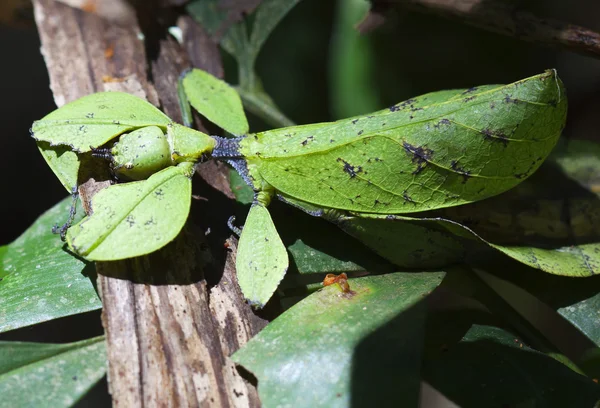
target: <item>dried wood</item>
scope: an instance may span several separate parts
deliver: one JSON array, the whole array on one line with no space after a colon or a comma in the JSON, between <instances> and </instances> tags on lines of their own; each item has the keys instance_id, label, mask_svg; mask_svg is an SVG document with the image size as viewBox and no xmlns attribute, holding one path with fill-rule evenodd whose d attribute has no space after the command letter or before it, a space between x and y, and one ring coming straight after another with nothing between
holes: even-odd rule
<instances>
[{"instance_id":1,"label":"dried wood","mask_svg":"<svg viewBox=\"0 0 600 408\"><path fill-rule=\"evenodd\" d=\"M215 254L215 248L224 248L223 235L211 234L212 242L205 243L202 231L191 223L173 243L151 255L124 261L97 263L98 287L103 303L102 318L106 333L109 362L109 384L114 406L131 407L154 406L219 406L252 407L260 405L255 387L240 376L229 356L264 326L265 322L254 315L241 294L234 273L234 251ZM58 106L90 93L105 90L120 90L138 95L161 107L176 119L180 118L176 97L176 80L179 72L190 64L185 51L172 39L161 40L156 60L149 64L138 23L134 19L125 24L102 18L95 14L72 8L53 0L34 0L34 9L44 57L50 74L51 88ZM206 39L196 42L188 38L186 48L195 50L194 62L219 75L223 71L214 45ZM227 168L212 165L202 176L225 197L232 197L227 181ZM98 184L92 180L80 188L87 210L94 192L108 183ZM195 24L187 20L187 31ZM208 287L205 278L214 283L212 288ZM230 245L235 250L235 238Z\"/></svg>"}]
</instances>

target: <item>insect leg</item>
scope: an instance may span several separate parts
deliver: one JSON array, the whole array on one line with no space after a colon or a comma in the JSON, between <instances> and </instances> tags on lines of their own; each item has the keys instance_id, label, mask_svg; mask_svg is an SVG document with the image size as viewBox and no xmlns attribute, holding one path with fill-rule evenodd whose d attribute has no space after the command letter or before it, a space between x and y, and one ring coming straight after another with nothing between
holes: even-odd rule
<instances>
[{"instance_id":1,"label":"insect leg","mask_svg":"<svg viewBox=\"0 0 600 408\"><path fill-rule=\"evenodd\" d=\"M62 242L66 240L66 233L68 229L72 224L74 220L76 213L76 208L77 202L79 195L77 187L73 187L72 192L72 202L70 207L68 220L61 226L59 228L58 224L54 225L52 229L52 234L60 234Z\"/></svg>"},{"instance_id":2,"label":"insect leg","mask_svg":"<svg viewBox=\"0 0 600 408\"><path fill-rule=\"evenodd\" d=\"M227 225L231 231L239 237L241 235L243 227L241 227L241 228L234 225L234 224L236 217L234 216L230 216L227 222Z\"/></svg>"}]
</instances>

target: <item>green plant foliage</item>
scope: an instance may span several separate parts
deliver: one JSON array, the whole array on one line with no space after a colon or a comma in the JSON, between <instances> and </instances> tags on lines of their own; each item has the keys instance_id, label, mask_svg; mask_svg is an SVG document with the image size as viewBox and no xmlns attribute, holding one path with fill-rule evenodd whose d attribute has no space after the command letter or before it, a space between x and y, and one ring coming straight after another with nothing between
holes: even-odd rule
<instances>
[{"instance_id":1,"label":"green plant foliage","mask_svg":"<svg viewBox=\"0 0 600 408\"><path fill-rule=\"evenodd\" d=\"M430 314L427 327L423 369L423 380L456 404L463 407L480 406L484 407L501 406L542 406L546 407L585 406L592 407L600 398L600 387L589 378L577 373L552 357L534 350L527 345L524 340L506 330L498 321L486 313L455 307L453 311L447 310Z\"/></svg>"},{"instance_id":2,"label":"green plant foliage","mask_svg":"<svg viewBox=\"0 0 600 408\"><path fill-rule=\"evenodd\" d=\"M376 86L374 86L375 70L375 60L368 35L363 35L355 29L355 25L368 12L370 4L367 0L337 0L337 12L330 47L329 75L330 93L331 99L330 108L335 118L339 119L368 113L377 109L380 105Z\"/></svg>"},{"instance_id":3,"label":"green plant foliage","mask_svg":"<svg viewBox=\"0 0 600 408\"><path fill-rule=\"evenodd\" d=\"M349 280L351 293L342 293L337 284L325 288L311 295L284 313L272 322L233 356L234 361L251 371L257 378L261 401L265 407L288 405L296 407L344 407L356 404L406 406L417 406L420 383L420 359L423 341L425 317L425 306L420 300L440 283L443 272L418 274L398 273Z\"/></svg>"},{"instance_id":4,"label":"green plant foliage","mask_svg":"<svg viewBox=\"0 0 600 408\"><path fill-rule=\"evenodd\" d=\"M64 245L56 235L52 233L52 227L58 220L62 220L69 211L71 199L65 199L43 214L20 237L10 244L0 248L0 332L11 330L62 317L94 310L101 308L101 303L88 276L94 274L94 266L85 262L65 251ZM78 213L80 218L83 211L79 206Z\"/></svg>"},{"instance_id":5,"label":"green plant foliage","mask_svg":"<svg viewBox=\"0 0 600 408\"><path fill-rule=\"evenodd\" d=\"M14 342L0 342L0 393L2 397L1 405L9 407L38 407L42 406L57 407L71 407L96 383L106 374L106 353L103 336L74 343L58 344Z\"/></svg>"}]
</instances>

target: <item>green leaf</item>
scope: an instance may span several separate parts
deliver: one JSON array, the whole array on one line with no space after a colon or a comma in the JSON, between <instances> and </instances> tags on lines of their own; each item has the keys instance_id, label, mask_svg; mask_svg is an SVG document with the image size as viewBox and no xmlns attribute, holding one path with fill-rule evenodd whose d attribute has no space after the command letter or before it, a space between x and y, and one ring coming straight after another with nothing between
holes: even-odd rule
<instances>
[{"instance_id":1,"label":"green leaf","mask_svg":"<svg viewBox=\"0 0 600 408\"><path fill-rule=\"evenodd\" d=\"M406 101L368 116L347 119L336 122L285 128L259 133L240 141L240 151L246 158L250 175L258 189L266 182L284 195L319 206L365 213L392 214L422 211L468 203L496 195L515 186L535 171L554 147L565 123L566 105L565 92L554 70L504 86L490 85L466 90L437 92Z\"/></svg>"},{"instance_id":2,"label":"green leaf","mask_svg":"<svg viewBox=\"0 0 600 408\"><path fill-rule=\"evenodd\" d=\"M202 115L212 122L228 132L237 135L243 135L249 132L249 126L242 105L239 94L230 85L206 72L198 69L193 69L184 75L182 82L185 93L190 104Z\"/></svg>"},{"instance_id":3,"label":"green leaf","mask_svg":"<svg viewBox=\"0 0 600 408\"><path fill-rule=\"evenodd\" d=\"M94 265L86 263L65 251L59 236L51 232L53 225L66 220L71 202L70 197L59 203L45 213L17 239L7 246L0 247L0 332L11 330L62 317L102 308L101 303L88 276L94 272ZM84 213L80 205L77 210L78 218Z\"/></svg>"},{"instance_id":4,"label":"green leaf","mask_svg":"<svg viewBox=\"0 0 600 408\"><path fill-rule=\"evenodd\" d=\"M509 258L498 259L487 256L492 261L477 266L503 280L514 284L554 310L598 346L600 346L600 327L597 323L597 318L600 314L600 275L585 279L573 279L569 277L552 275L529 267ZM532 302L527 300L526 307L531 308ZM539 307L535 307L536 314L538 314ZM520 294L519 299L525 297Z\"/></svg>"},{"instance_id":5,"label":"green leaf","mask_svg":"<svg viewBox=\"0 0 600 408\"><path fill-rule=\"evenodd\" d=\"M62 344L28 343L0 341L0 392L3 406L20 407L38 407L42 406L59 407L71 407L96 383L105 375L107 366L105 346L103 336L74 343Z\"/></svg>"},{"instance_id":6,"label":"green leaf","mask_svg":"<svg viewBox=\"0 0 600 408\"><path fill-rule=\"evenodd\" d=\"M113 185L97 193L92 200L93 213L67 231L67 243L73 251L90 260L116 260L144 255L159 249L174 239L180 232L188 217L191 199L191 177L194 166L190 163L183 163L176 167L169 167L151 176L148 180Z\"/></svg>"},{"instance_id":7,"label":"green leaf","mask_svg":"<svg viewBox=\"0 0 600 408\"><path fill-rule=\"evenodd\" d=\"M458 406L471 407L513 406L538 407L594 406L600 397L600 387L590 379L575 372L560 362L549 356L532 349L520 338L502 328L495 319L481 312L472 312L454 307L453 311L445 311L431 314L428 323L426 352L423 367L423 380Z\"/></svg>"},{"instance_id":8,"label":"green leaf","mask_svg":"<svg viewBox=\"0 0 600 408\"><path fill-rule=\"evenodd\" d=\"M74 151L82 153L103 145L112 139L125 132L146 126L159 126L166 130L166 125L172 121L163 113L151 104L140 98L123 92L101 92L85 96L67 104L54 111L32 125L32 137L39 142L47 142L52 146L67 145Z\"/></svg>"},{"instance_id":9,"label":"green leaf","mask_svg":"<svg viewBox=\"0 0 600 408\"><path fill-rule=\"evenodd\" d=\"M420 386L420 358L423 341L425 309L421 299L439 284L444 273L396 273L348 280L353 294L343 294L337 285L333 285L311 295L282 314L231 357L257 376L260 398L265 407L283 406L308 407L324 406L329 407L364 406L417 406Z\"/></svg>"},{"instance_id":10,"label":"green leaf","mask_svg":"<svg viewBox=\"0 0 600 408\"><path fill-rule=\"evenodd\" d=\"M272 296L287 271L289 262L287 252L276 230L268 210L261 204L254 204L251 208L245 223L239 242L236 263L236 268L239 285L246 299L253 305L262 308Z\"/></svg>"},{"instance_id":11,"label":"green leaf","mask_svg":"<svg viewBox=\"0 0 600 408\"><path fill-rule=\"evenodd\" d=\"M367 113L375 110L380 107L379 99L373 79L375 78L374 65L375 59L367 36L360 34L353 26L366 15L371 4L365 0L337 0L336 19L330 45L329 78L331 101L330 106L335 118L345 118Z\"/></svg>"},{"instance_id":12,"label":"green leaf","mask_svg":"<svg viewBox=\"0 0 600 408\"><path fill-rule=\"evenodd\" d=\"M186 7L191 16L216 37L220 40L220 45L235 58L238 64L238 74L240 86L246 90L258 90L260 81L256 77L254 70L255 61L262 46L275 27L286 14L297 4L300 0L263 0L253 15L254 19L250 36L246 20L233 24L232 19L219 4L219 0L198 0L191 3Z\"/></svg>"}]
</instances>

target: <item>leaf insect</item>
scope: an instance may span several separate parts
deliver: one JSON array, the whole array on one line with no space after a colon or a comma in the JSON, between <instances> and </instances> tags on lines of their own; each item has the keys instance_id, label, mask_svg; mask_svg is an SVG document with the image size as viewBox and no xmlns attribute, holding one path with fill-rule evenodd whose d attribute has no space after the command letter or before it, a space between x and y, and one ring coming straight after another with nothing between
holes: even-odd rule
<instances>
[{"instance_id":1,"label":"leaf insect","mask_svg":"<svg viewBox=\"0 0 600 408\"><path fill-rule=\"evenodd\" d=\"M533 173L541 164L555 145L565 124L567 103L562 83L553 69L508 85L488 85L462 90L439 91L412 98L371 114L331 122L289 127L250 134L240 97L231 86L203 71L194 69L181 76L179 89L185 118L191 115L188 103L208 119L235 137L229 138L211 136L176 123L148 102L126 93L106 92L89 95L65 105L33 124L32 133L44 158L69 192L86 180L85 171L96 156L109 159L111 173L119 182L99 192L92 200L93 213L68 229L65 240L72 251L89 260L114 260L144 255L161 248L177 236L186 221L190 209L191 179L196 164L206 158L229 162L253 189L255 197L239 242L236 268L241 289L251 304L261 308L271 297L288 268L288 255L268 211L269 202L276 197L315 216L323 216L372 247L376 246L368 223L440 208L465 204L491 197L512 188ZM393 259L394 246L389 244L381 255Z\"/></svg>"}]
</instances>

